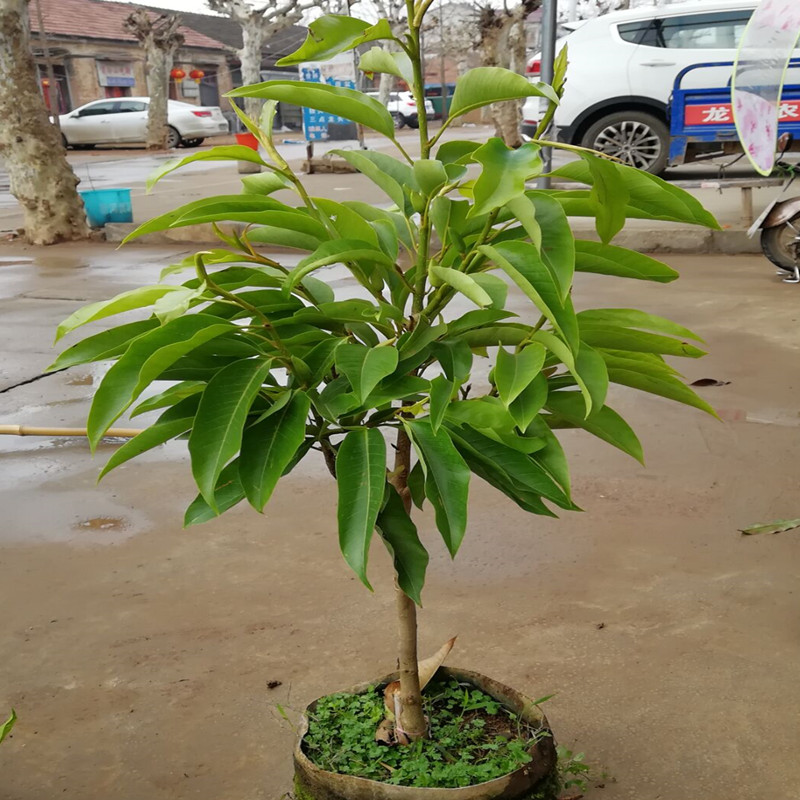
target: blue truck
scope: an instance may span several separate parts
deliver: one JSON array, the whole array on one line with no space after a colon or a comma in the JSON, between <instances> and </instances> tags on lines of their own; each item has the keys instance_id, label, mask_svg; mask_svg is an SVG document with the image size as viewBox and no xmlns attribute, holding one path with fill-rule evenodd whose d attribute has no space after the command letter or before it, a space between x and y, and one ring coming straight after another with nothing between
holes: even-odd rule
<instances>
[{"instance_id":1,"label":"blue truck","mask_svg":"<svg viewBox=\"0 0 800 800\"><path fill-rule=\"evenodd\" d=\"M732 113L730 80L726 86L718 88L683 88L685 76L707 68L729 67L732 75L733 62L708 62L695 64L685 68L676 76L670 106L670 141L669 164L675 166L717 156L737 154L742 152ZM787 83L783 88L778 133L791 132L795 139L795 147L800 147L800 84ZM800 63L800 58L790 61L789 76L796 76Z\"/></svg>"}]
</instances>

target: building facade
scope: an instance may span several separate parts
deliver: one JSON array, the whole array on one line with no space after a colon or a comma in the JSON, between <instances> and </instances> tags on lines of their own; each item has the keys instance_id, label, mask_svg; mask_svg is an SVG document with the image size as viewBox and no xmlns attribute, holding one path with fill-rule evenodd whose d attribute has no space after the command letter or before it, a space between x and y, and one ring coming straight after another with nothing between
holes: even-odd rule
<instances>
[{"instance_id":1,"label":"building facade","mask_svg":"<svg viewBox=\"0 0 800 800\"><path fill-rule=\"evenodd\" d=\"M64 113L91 101L108 97L147 96L144 53L135 38L124 30L123 23L135 6L128 4L87 0L33 0L30 5L31 38L44 96L49 106L47 55L49 50L57 91L58 113ZM180 28L185 40L184 46L175 55L174 66L183 70L187 77L179 82L171 81L170 98L198 105L218 105L230 111L230 104L222 95L234 87L230 50L225 44L184 25ZM36 2L41 4L45 36L40 35ZM191 71L203 71L203 77L196 81L189 77ZM160 11L152 10L153 17Z\"/></svg>"}]
</instances>

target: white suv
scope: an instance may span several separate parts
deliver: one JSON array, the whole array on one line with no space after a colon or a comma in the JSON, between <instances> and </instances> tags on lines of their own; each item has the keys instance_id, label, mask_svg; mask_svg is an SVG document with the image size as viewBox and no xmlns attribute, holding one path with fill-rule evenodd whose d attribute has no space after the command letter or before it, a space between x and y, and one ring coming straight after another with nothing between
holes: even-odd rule
<instances>
[{"instance_id":1,"label":"white suv","mask_svg":"<svg viewBox=\"0 0 800 800\"><path fill-rule=\"evenodd\" d=\"M396 128L400 129L407 125L412 128L418 128L418 110L412 92L408 91L391 91L387 105L387 108L394 120ZM431 100L425 100L425 108L429 119L433 118L435 110ZM378 99L378 92L369 92L368 96Z\"/></svg>"},{"instance_id":2,"label":"white suv","mask_svg":"<svg viewBox=\"0 0 800 800\"><path fill-rule=\"evenodd\" d=\"M696 0L691 2L617 12L590 19L558 41L557 50L567 44L569 62L565 92L554 119L560 141L592 148L620 158L630 164L657 174L667 167L669 144L668 107L675 78L684 67L703 62L733 62L744 29L757 4L756 0ZM689 88L726 86L730 81L731 68L718 67L693 72L685 77L684 86ZM523 131L530 136L542 112L539 99L530 98L523 110ZM538 79L540 63L538 55L528 65L528 74Z\"/></svg>"}]
</instances>

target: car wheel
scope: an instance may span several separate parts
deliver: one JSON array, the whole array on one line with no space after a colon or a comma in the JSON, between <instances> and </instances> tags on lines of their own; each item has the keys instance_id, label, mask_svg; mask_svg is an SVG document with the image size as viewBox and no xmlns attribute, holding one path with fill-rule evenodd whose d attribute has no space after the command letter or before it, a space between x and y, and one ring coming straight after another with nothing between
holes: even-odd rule
<instances>
[{"instance_id":1,"label":"car wheel","mask_svg":"<svg viewBox=\"0 0 800 800\"><path fill-rule=\"evenodd\" d=\"M174 149L179 147L182 142L181 136L177 130L173 126L168 126L167 143L167 149Z\"/></svg>"},{"instance_id":2,"label":"car wheel","mask_svg":"<svg viewBox=\"0 0 800 800\"><path fill-rule=\"evenodd\" d=\"M203 143L204 139L202 138L194 138L192 139L188 139L183 141L183 147L198 147Z\"/></svg>"},{"instance_id":3,"label":"car wheel","mask_svg":"<svg viewBox=\"0 0 800 800\"><path fill-rule=\"evenodd\" d=\"M419 122L418 117L414 116L416 117L410 118L406 118L406 123L410 128L415 129L419 129Z\"/></svg>"},{"instance_id":4,"label":"car wheel","mask_svg":"<svg viewBox=\"0 0 800 800\"><path fill-rule=\"evenodd\" d=\"M406 124L406 119L401 113L397 112L398 113L392 113L392 117L394 122L394 127L398 130L403 128Z\"/></svg>"},{"instance_id":5,"label":"car wheel","mask_svg":"<svg viewBox=\"0 0 800 800\"><path fill-rule=\"evenodd\" d=\"M581 145L619 159L624 163L654 174L661 174L667 166L669 146L669 134L666 124L655 116L644 112L630 111L611 114L598 120L588 128L581 141Z\"/></svg>"}]
</instances>

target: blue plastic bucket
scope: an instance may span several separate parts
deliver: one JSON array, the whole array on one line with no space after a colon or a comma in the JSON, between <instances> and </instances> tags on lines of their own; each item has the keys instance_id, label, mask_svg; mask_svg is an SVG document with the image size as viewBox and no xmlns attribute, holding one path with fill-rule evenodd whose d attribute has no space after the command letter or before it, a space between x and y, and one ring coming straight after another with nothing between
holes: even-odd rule
<instances>
[{"instance_id":1,"label":"blue plastic bucket","mask_svg":"<svg viewBox=\"0 0 800 800\"><path fill-rule=\"evenodd\" d=\"M88 190L79 192L84 202L86 213L90 227L101 227L110 222L132 222L133 218L130 189L103 189L101 190Z\"/></svg>"}]
</instances>

